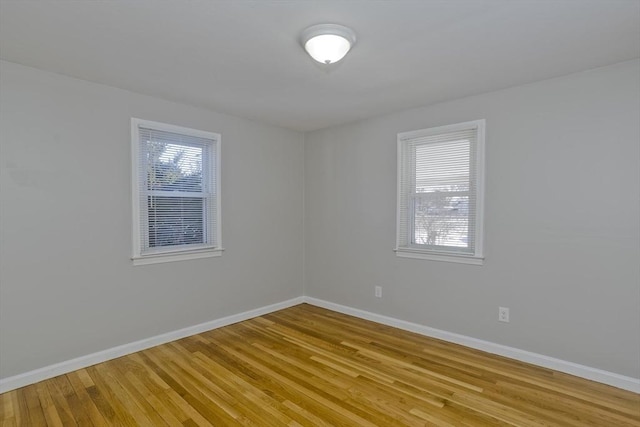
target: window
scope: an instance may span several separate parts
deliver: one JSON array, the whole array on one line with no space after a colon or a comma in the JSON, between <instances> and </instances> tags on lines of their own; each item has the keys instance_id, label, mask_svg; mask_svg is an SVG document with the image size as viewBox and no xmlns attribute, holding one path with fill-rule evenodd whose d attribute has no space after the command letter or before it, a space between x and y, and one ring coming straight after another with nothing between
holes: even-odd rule
<instances>
[{"instance_id":1,"label":"window","mask_svg":"<svg viewBox=\"0 0 640 427\"><path fill-rule=\"evenodd\" d=\"M133 118L132 124L133 230L133 260L135 265L217 256L221 255L220 226L220 135L212 133Z\"/></svg>"},{"instance_id":2,"label":"window","mask_svg":"<svg viewBox=\"0 0 640 427\"><path fill-rule=\"evenodd\" d=\"M482 264L484 169L484 142L485 120L478 120L453 125L402 133L398 134L398 177L397 256L477 264Z\"/></svg>"}]
</instances>

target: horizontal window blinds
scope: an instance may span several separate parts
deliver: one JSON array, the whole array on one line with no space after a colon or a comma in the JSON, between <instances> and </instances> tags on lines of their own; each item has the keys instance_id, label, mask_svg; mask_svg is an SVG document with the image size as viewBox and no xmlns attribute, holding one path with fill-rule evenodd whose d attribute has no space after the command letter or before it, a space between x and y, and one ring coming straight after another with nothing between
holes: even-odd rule
<instances>
[{"instance_id":1,"label":"horizontal window blinds","mask_svg":"<svg viewBox=\"0 0 640 427\"><path fill-rule=\"evenodd\" d=\"M215 196L217 189L215 165L216 140L195 136L181 134L140 126L139 130L139 198L140 214L141 254L216 246L216 227L217 209Z\"/></svg>"}]
</instances>

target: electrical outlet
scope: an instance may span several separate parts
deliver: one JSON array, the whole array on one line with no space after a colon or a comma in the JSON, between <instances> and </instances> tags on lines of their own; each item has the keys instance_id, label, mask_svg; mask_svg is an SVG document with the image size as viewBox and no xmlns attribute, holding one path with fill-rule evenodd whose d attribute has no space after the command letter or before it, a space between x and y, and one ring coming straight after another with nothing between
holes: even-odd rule
<instances>
[{"instance_id":1,"label":"electrical outlet","mask_svg":"<svg viewBox=\"0 0 640 427\"><path fill-rule=\"evenodd\" d=\"M375 286L375 297L380 298L382 298L382 287L380 286Z\"/></svg>"},{"instance_id":2,"label":"electrical outlet","mask_svg":"<svg viewBox=\"0 0 640 427\"><path fill-rule=\"evenodd\" d=\"M499 321L508 323L509 321L509 308L505 307L499 307L498 318Z\"/></svg>"}]
</instances>

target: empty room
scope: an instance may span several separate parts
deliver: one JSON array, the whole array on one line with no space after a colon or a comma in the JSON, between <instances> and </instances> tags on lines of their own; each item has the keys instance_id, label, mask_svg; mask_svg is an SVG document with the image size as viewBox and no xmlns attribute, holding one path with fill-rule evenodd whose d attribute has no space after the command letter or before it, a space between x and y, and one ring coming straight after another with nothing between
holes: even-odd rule
<instances>
[{"instance_id":1,"label":"empty room","mask_svg":"<svg viewBox=\"0 0 640 427\"><path fill-rule=\"evenodd\" d=\"M0 426L640 426L640 0L95 0L0 0Z\"/></svg>"}]
</instances>

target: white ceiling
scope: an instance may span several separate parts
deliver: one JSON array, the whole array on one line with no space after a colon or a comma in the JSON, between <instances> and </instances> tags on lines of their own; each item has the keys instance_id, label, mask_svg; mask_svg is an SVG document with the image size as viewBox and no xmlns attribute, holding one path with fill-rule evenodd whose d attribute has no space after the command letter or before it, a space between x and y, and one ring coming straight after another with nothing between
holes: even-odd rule
<instances>
[{"instance_id":1,"label":"white ceiling","mask_svg":"<svg viewBox=\"0 0 640 427\"><path fill-rule=\"evenodd\" d=\"M307 131L410 108L527 83L640 57L640 0L465 0L311 1L173 0L50 1L0 0L0 55L2 59L150 95L302 131ZM357 32L358 43L342 62L329 67L314 63L299 46L299 33L309 25L327 22L349 26Z\"/></svg>"}]
</instances>

